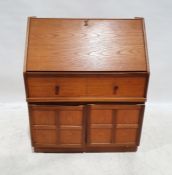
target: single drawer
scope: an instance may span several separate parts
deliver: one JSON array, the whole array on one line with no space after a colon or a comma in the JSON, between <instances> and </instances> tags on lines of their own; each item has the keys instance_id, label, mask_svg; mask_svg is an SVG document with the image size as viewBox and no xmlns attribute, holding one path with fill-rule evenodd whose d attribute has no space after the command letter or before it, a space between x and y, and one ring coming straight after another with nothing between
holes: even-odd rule
<instances>
[{"instance_id":1,"label":"single drawer","mask_svg":"<svg viewBox=\"0 0 172 175\"><path fill-rule=\"evenodd\" d=\"M129 99L139 98L144 100L147 84L147 76L131 76L126 74L122 75L83 75L74 76L70 75L66 76L55 76L51 75L45 76L28 76L27 78L28 94L28 98L35 99L39 102L39 100L59 101L97 101L95 100L103 101L114 100L118 99L120 101L127 101L127 97Z\"/></svg>"}]
</instances>

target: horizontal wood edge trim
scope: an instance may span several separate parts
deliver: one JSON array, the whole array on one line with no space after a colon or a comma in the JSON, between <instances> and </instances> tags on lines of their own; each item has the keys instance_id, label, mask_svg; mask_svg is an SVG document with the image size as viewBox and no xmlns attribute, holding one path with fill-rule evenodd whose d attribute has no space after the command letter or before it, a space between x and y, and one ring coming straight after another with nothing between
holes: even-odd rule
<instances>
[{"instance_id":1,"label":"horizontal wood edge trim","mask_svg":"<svg viewBox=\"0 0 172 175\"><path fill-rule=\"evenodd\" d=\"M118 129L138 129L139 128L138 124L117 124L116 127Z\"/></svg>"},{"instance_id":2,"label":"horizontal wood edge trim","mask_svg":"<svg viewBox=\"0 0 172 175\"><path fill-rule=\"evenodd\" d=\"M36 143L35 141L34 145L37 147L50 147L63 148L70 148L75 147L73 148L77 147L81 148L82 146L82 144L57 144L59 145L55 144L46 144Z\"/></svg>"},{"instance_id":3,"label":"horizontal wood edge trim","mask_svg":"<svg viewBox=\"0 0 172 175\"><path fill-rule=\"evenodd\" d=\"M94 143L88 144L88 147L97 146L106 146L110 147L121 146L132 146L130 145L135 146L136 146L136 143L134 142L128 142L124 143Z\"/></svg>"},{"instance_id":4,"label":"horizontal wood edge trim","mask_svg":"<svg viewBox=\"0 0 172 175\"><path fill-rule=\"evenodd\" d=\"M138 124L114 124L115 125L115 129L135 129L139 128ZM113 124L94 124L90 124L90 128L93 129L109 129L113 128Z\"/></svg>"},{"instance_id":5,"label":"horizontal wood edge trim","mask_svg":"<svg viewBox=\"0 0 172 175\"><path fill-rule=\"evenodd\" d=\"M32 125L32 128L38 130L56 130L56 126L54 125ZM136 124L114 124L117 126L114 128L121 129L137 129L138 127L138 125ZM90 128L95 129L110 129L114 126L111 124L92 124L91 123ZM63 130L66 130L64 129L69 130L73 129L76 130L82 130L82 126L76 126L66 125L62 125L58 128Z\"/></svg>"},{"instance_id":6,"label":"horizontal wood edge trim","mask_svg":"<svg viewBox=\"0 0 172 175\"><path fill-rule=\"evenodd\" d=\"M86 19L91 20L141 20L144 18L142 17L125 18L54 18L50 17L52 18L40 17L32 16L29 18L35 19L39 19L37 20L41 19L39 20L44 19L50 19L54 20L52 19L59 20L88 20Z\"/></svg>"},{"instance_id":7,"label":"horizontal wood edge trim","mask_svg":"<svg viewBox=\"0 0 172 175\"><path fill-rule=\"evenodd\" d=\"M39 76L44 75L42 76L48 75L52 75L56 76L63 75L69 75L67 76L74 75L80 76L85 75L109 75L113 76L117 75L118 77L118 75L125 76L132 76L130 75L136 76L134 75L139 76L139 75L142 76L146 75L150 72L144 71L28 71L27 70L26 75L33 76Z\"/></svg>"},{"instance_id":8,"label":"horizontal wood edge trim","mask_svg":"<svg viewBox=\"0 0 172 175\"><path fill-rule=\"evenodd\" d=\"M89 128L92 129L109 129L113 128L113 124L88 124L90 125Z\"/></svg>"},{"instance_id":9,"label":"horizontal wood edge trim","mask_svg":"<svg viewBox=\"0 0 172 175\"><path fill-rule=\"evenodd\" d=\"M62 98L27 98L27 102L146 102L146 98L103 98L105 97L97 98L92 98L80 97L74 98L76 97L66 97Z\"/></svg>"},{"instance_id":10,"label":"horizontal wood edge trim","mask_svg":"<svg viewBox=\"0 0 172 175\"><path fill-rule=\"evenodd\" d=\"M90 152L133 152L137 151L137 146L127 145L129 146L122 146L106 147L107 146L101 147L97 146L96 148L96 146L92 147L76 148L72 147L72 148L58 148L56 147L57 148L50 147L52 148L46 147L34 147L34 152L38 152L51 153L73 153Z\"/></svg>"},{"instance_id":11,"label":"horizontal wood edge trim","mask_svg":"<svg viewBox=\"0 0 172 175\"><path fill-rule=\"evenodd\" d=\"M64 130L82 130L84 128L81 126L77 126L65 125L61 125L60 124L59 129Z\"/></svg>"},{"instance_id":12,"label":"horizontal wood edge trim","mask_svg":"<svg viewBox=\"0 0 172 175\"><path fill-rule=\"evenodd\" d=\"M129 142L125 143L113 143L115 144L109 143L92 143L87 145L86 148L89 147L87 148L93 147L97 147L95 146L103 147L105 146L110 147L114 147L114 149L117 145L117 147L120 146L128 146L126 147L132 146L136 146L136 143L134 142ZM36 143L35 141L34 145L37 147L47 147L62 148L69 148L69 149L73 147L80 147L83 145L81 144L57 144L59 145L55 144L46 144Z\"/></svg>"},{"instance_id":13,"label":"horizontal wood edge trim","mask_svg":"<svg viewBox=\"0 0 172 175\"><path fill-rule=\"evenodd\" d=\"M101 110L106 109L119 109L117 110L121 109L125 109L130 110L131 108L131 110L135 109L139 109L138 110L142 108L144 105L142 104L135 104L127 105L129 104L125 105L117 105L113 104L115 105L101 104L103 105L99 104L101 105L95 104L90 104L89 107L90 105L90 109L96 110L96 109L100 110L103 109Z\"/></svg>"},{"instance_id":14,"label":"horizontal wood edge trim","mask_svg":"<svg viewBox=\"0 0 172 175\"><path fill-rule=\"evenodd\" d=\"M43 130L41 129L46 130L56 130L56 126L54 125L32 125L32 129L37 130Z\"/></svg>"},{"instance_id":15,"label":"horizontal wood edge trim","mask_svg":"<svg viewBox=\"0 0 172 175\"><path fill-rule=\"evenodd\" d=\"M56 105L41 105L29 104L29 108L33 110L58 110L62 111L66 110L64 111L68 110L81 111L83 110L83 106L81 105L75 106L69 105L71 106Z\"/></svg>"},{"instance_id":16,"label":"horizontal wood edge trim","mask_svg":"<svg viewBox=\"0 0 172 175\"><path fill-rule=\"evenodd\" d=\"M33 124L32 127L33 129L37 129L40 130L38 129L42 130L40 129L51 130L56 130L57 128L57 126L55 125L45 125ZM82 130L82 126L67 125L61 125L60 124L59 129L64 129L69 130L73 129L76 130L74 129Z\"/></svg>"}]
</instances>

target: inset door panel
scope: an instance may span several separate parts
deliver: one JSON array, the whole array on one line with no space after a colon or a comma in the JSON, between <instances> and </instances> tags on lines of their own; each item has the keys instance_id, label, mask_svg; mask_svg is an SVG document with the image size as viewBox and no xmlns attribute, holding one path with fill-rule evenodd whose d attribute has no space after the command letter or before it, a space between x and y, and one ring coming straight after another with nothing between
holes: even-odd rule
<instances>
[{"instance_id":1,"label":"inset door panel","mask_svg":"<svg viewBox=\"0 0 172 175\"><path fill-rule=\"evenodd\" d=\"M83 133L82 129L61 129L60 132L60 144L72 144L81 145L83 142L83 138L82 131Z\"/></svg>"},{"instance_id":2,"label":"inset door panel","mask_svg":"<svg viewBox=\"0 0 172 175\"><path fill-rule=\"evenodd\" d=\"M82 111L72 111L68 110L70 111L60 111L59 116L59 124L62 125L70 125L77 126L81 126L83 121Z\"/></svg>"},{"instance_id":3,"label":"inset door panel","mask_svg":"<svg viewBox=\"0 0 172 175\"><path fill-rule=\"evenodd\" d=\"M112 139L112 135L111 128L92 128L91 127L90 132L89 140L91 144L110 144L112 140L110 139Z\"/></svg>"},{"instance_id":4,"label":"inset door panel","mask_svg":"<svg viewBox=\"0 0 172 175\"><path fill-rule=\"evenodd\" d=\"M135 144L137 140L137 131L138 133L137 129L133 128L128 128L130 129L126 128L125 129L123 128L118 128L117 130L116 128L115 135L115 143L120 144Z\"/></svg>"},{"instance_id":5,"label":"inset door panel","mask_svg":"<svg viewBox=\"0 0 172 175\"><path fill-rule=\"evenodd\" d=\"M139 109L133 110L135 109L126 110L128 109L121 109L120 111L120 108L117 112L116 119L116 123L119 124L138 124L139 122L139 115L140 111Z\"/></svg>"},{"instance_id":6,"label":"inset door panel","mask_svg":"<svg viewBox=\"0 0 172 175\"><path fill-rule=\"evenodd\" d=\"M55 111L51 110L53 111L49 110L32 110L32 124L35 125L55 125L56 123Z\"/></svg>"},{"instance_id":7,"label":"inset door panel","mask_svg":"<svg viewBox=\"0 0 172 175\"><path fill-rule=\"evenodd\" d=\"M90 124L111 124L112 122L112 110L93 110L91 111Z\"/></svg>"},{"instance_id":8,"label":"inset door panel","mask_svg":"<svg viewBox=\"0 0 172 175\"><path fill-rule=\"evenodd\" d=\"M58 141L57 142L57 138L58 140L56 130L48 129L33 129L33 140L36 145L47 145L51 146L52 145L56 145Z\"/></svg>"}]
</instances>

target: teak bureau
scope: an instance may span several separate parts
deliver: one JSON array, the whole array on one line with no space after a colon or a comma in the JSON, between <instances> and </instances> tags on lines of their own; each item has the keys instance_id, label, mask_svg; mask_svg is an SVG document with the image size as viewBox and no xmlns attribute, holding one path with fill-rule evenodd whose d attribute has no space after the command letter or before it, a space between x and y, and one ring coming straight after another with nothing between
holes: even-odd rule
<instances>
[{"instance_id":1,"label":"teak bureau","mask_svg":"<svg viewBox=\"0 0 172 175\"><path fill-rule=\"evenodd\" d=\"M30 126L32 145L35 152L71 152L132 151L136 151L140 141L142 125L149 75L149 70L144 23L144 18L124 19L71 19L43 18L29 17L28 22L26 48L24 70L24 75L26 94L28 105Z\"/></svg>"}]
</instances>

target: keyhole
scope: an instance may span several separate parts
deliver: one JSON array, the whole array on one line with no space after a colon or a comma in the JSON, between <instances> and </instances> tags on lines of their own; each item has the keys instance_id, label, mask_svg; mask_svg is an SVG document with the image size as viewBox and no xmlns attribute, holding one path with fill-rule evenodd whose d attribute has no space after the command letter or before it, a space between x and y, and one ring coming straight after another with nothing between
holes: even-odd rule
<instances>
[{"instance_id":1,"label":"keyhole","mask_svg":"<svg viewBox=\"0 0 172 175\"><path fill-rule=\"evenodd\" d=\"M118 86L114 86L113 90L114 94L118 94L117 93L119 87Z\"/></svg>"},{"instance_id":2,"label":"keyhole","mask_svg":"<svg viewBox=\"0 0 172 175\"><path fill-rule=\"evenodd\" d=\"M85 20L84 22L84 26L88 26L88 20Z\"/></svg>"}]
</instances>

